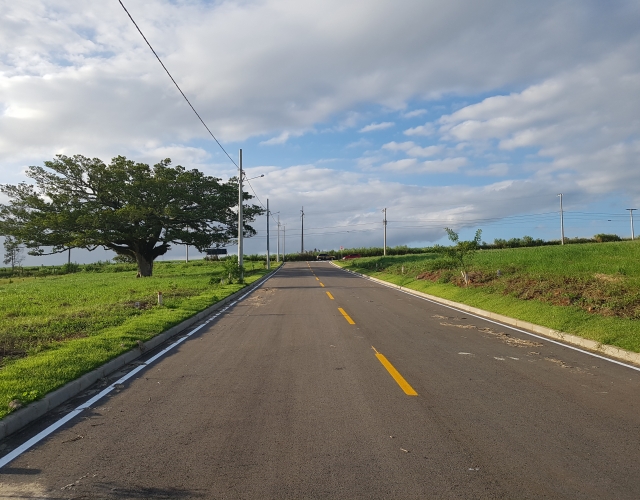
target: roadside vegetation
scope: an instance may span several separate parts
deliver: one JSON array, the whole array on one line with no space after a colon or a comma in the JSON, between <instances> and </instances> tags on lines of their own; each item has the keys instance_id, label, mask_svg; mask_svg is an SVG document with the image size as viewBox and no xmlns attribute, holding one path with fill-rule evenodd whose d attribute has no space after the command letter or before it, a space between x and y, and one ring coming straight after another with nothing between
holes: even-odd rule
<instances>
[{"instance_id":1,"label":"roadside vegetation","mask_svg":"<svg viewBox=\"0 0 640 500\"><path fill-rule=\"evenodd\" d=\"M451 255L436 248L429 253L414 255L363 258L339 262L341 266L397 284L459 302L633 351L640 353L640 243L633 241L613 242L478 250L471 255L464 268Z\"/></svg>"},{"instance_id":2,"label":"roadside vegetation","mask_svg":"<svg viewBox=\"0 0 640 500\"><path fill-rule=\"evenodd\" d=\"M239 290L246 285L238 283L237 260L230 258L222 261L156 262L153 276L142 279L136 278L137 264L118 264L104 263L40 267L19 269L3 268L0 273L0 419L12 410L37 399L101 365ZM251 283L266 273L264 256L262 261L247 261L244 266L244 283ZM162 292L164 302L158 306L158 292Z\"/></svg>"}]
</instances>

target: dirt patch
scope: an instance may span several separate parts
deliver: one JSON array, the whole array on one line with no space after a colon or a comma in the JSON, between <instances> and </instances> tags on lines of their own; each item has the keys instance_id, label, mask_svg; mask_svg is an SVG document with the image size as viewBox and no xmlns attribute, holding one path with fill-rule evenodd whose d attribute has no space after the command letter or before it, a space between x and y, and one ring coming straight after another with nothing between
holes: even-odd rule
<instances>
[{"instance_id":1,"label":"dirt patch","mask_svg":"<svg viewBox=\"0 0 640 500\"><path fill-rule=\"evenodd\" d=\"M443 326L455 327L463 329L475 329L483 333L489 334L507 344L516 347L540 347L544 345L542 343L514 337L507 333L494 331L493 329L487 327L483 328L479 328L474 325L469 325L457 324L446 322L439 322Z\"/></svg>"},{"instance_id":2,"label":"dirt patch","mask_svg":"<svg viewBox=\"0 0 640 500\"><path fill-rule=\"evenodd\" d=\"M250 297L245 300L245 304L246 303L253 306L260 306L265 305L272 294L275 293L275 289L271 288L260 288L253 293Z\"/></svg>"},{"instance_id":3,"label":"dirt patch","mask_svg":"<svg viewBox=\"0 0 640 500\"><path fill-rule=\"evenodd\" d=\"M578 367L573 366L559 359L550 357L545 357L544 359L564 369L570 370L577 373L587 373L589 372L585 370Z\"/></svg>"},{"instance_id":4,"label":"dirt patch","mask_svg":"<svg viewBox=\"0 0 640 500\"><path fill-rule=\"evenodd\" d=\"M596 278L604 281L616 283L617 282L621 282L622 278L618 276L614 276L600 273L598 273L594 274L595 279Z\"/></svg>"},{"instance_id":5,"label":"dirt patch","mask_svg":"<svg viewBox=\"0 0 640 500\"><path fill-rule=\"evenodd\" d=\"M0 498L7 499L11 498L20 499L46 499L50 498L45 489L37 483L25 483L27 484L13 485L0 484Z\"/></svg>"}]
</instances>

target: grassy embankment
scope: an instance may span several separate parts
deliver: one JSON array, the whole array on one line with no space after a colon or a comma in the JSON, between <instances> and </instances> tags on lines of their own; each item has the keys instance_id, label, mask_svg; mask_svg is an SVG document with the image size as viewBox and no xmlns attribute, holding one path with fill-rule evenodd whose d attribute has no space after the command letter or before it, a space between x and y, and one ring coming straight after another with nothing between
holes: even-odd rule
<instances>
[{"instance_id":1,"label":"grassy embankment","mask_svg":"<svg viewBox=\"0 0 640 500\"><path fill-rule=\"evenodd\" d=\"M137 279L135 266L123 264L85 266L86 270L72 274L0 279L0 419L10 412L9 403L17 399L23 405L39 398L101 365L182 321L242 288L241 284L219 284L227 274L221 263L195 261L190 263L170 262L156 262L153 277ZM247 262L245 268L246 283L251 283L265 274L264 263ZM157 291L163 291L163 306L157 304Z\"/></svg>"},{"instance_id":2,"label":"grassy embankment","mask_svg":"<svg viewBox=\"0 0 640 500\"><path fill-rule=\"evenodd\" d=\"M640 353L640 242L618 242L478 251L472 260L470 276L471 284L465 288L460 272L439 254L365 258L339 262L344 267L419 291L583 337Z\"/></svg>"}]
</instances>

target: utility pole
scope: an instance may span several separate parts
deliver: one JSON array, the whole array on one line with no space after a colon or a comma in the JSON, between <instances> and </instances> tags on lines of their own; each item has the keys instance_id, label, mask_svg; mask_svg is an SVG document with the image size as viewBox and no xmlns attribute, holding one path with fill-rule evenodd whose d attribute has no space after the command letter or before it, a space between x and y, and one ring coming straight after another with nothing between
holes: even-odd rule
<instances>
[{"instance_id":1,"label":"utility pole","mask_svg":"<svg viewBox=\"0 0 640 500\"><path fill-rule=\"evenodd\" d=\"M68 264L70 267L71 259L71 247L69 247L68 252Z\"/></svg>"},{"instance_id":2,"label":"utility pole","mask_svg":"<svg viewBox=\"0 0 640 500\"><path fill-rule=\"evenodd\" d=\"M186 245L186 263L190 262L189 261L189 245Z\"/></svg>"},{"instance_id":3,"label":"utility pole","mask_svg":"<svg viewBox=\"0 0 640 500\"><path fill-rule=\"evenodd\" d=\"M266 266L267 270L270 270L270 250L269 245L270 241L269 228L269 220L270 216L269 207L269 200L267 197L266 203L266 207L267 213L266 211L267 219L267 264Z\"/></svg>"},{"instance_id":4,"label":"utility pole","mask_svg":"<svg viewBox=\"0 0 640 500\"><path fill-rule=\"evenodd\" d=\"M633 215L633 211L638 210L634 208L627 208L626 211L627 209L630 213L631 229L631 236L632 242L634 239L634 232Z\"/></svg>"},{"instance_id":5,"label":"utility pole","mask_svg":"<svg viewBox=\"0 0 640 500\"><path fill-rule=\"evenodd\" d=\"M283 226L283 262L285 261L286 253L286 226Z\"/></svg>"},{"instance_id":6,"label":"utility pole","mask_svg":"<svg viewBox=\"0 0 640 500\"><path fill-rule=\"evenodd\" d=\"M384 214L383 224L384 234L384 238L383 255L386 256L387 238L387 222L386 213L387 209L385 208L382 210Z\"/></svg>"},{"instance_id":7,"label":"utility pole","mask_svg":"<svg viewBox=\"0 0 640 500\"><path fill-rule=\"evenodd\" d=\"M302 206L301 213L301 223L302 221L301 228L301 254L305 253L304 252L304 211Z\"/></svg>"},{"instance_id":8,"label":"utility pole","mask_svg":"<svg viewBox=\"0 0 640 500\"><path fill-rule=\"evenodd\" d=\"M243 180L242 161L242 148L239 151L239 194L238 217L238 263L240 270L240 281L243 281L243 209L243 189L242 184Z\"/></svg>"},{"instance_id":9,"label":"utility pole","mask_svg":"<svg viewBox=\"0 0 640 500\"><path fill-rule=\"evenodd\" d=\"M563 194L561 193L557 195L560 197L560 206L561 226L561 244L564 245L564 238L565 240L564 231L563 210Z\"/></svg>"},{"instance_id":10,"label":"utility pole","mask_svg":"<svg viewBox=\"0 0 640 500\"><path fill-rule=\"evenodd\" d=\"M276 261L279 262L280 252L280 245L279 247L280 239L279 235L280 231L280 223L279 216L278 214L277 227L277 256Z\"/></svg>"}]
</instances>

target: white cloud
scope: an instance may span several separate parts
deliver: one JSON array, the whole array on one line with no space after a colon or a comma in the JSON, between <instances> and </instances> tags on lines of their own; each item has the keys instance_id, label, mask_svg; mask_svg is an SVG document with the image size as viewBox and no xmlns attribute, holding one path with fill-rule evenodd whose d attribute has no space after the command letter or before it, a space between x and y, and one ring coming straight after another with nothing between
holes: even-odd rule
<instances>
[{"instance_id":1,"label":"white cloud","mask_svg":"<svg viewBox=\"0 0 640 500\"><path fill-rule=\"evenodd\" d=\"M383 130L394 126L395 124L392 122L382 122L380 123L372 123L360 129L359 132L364 133Z\"/></svg>"},{"instance_id":2,"label":"white cloud","mask_svg":"<svg viewBox=\"0 0 640 500\"><path fill-rule=\"evenodd\" d=\"M411 118L421 116L429 112L425 109L418 109L408 112L404 113L402 116L405 118Z\"/></svg>"},{"instance_id":3,"label":"white cloud","mask_svg":"<svg viewBox=\"0 0 640 500\"><path fill-rule=\"evenodd\" d=\"M260 142L261 145L281 145L286 143L290 136L290 132L282 132L280 135L265 141Z\"/></svg>"},{"instance_id":4,"label":"white cloud","mask_svg":"<svg viewBox=\"0 0 640 500\"><path fill-rule=\"evenodd\" d=\"M499 177L506 176L509 171L509 165L506 163L498 163L494 164L490 164L487 168L479 169L470 169L465 172L467 175L474 176L490 176Z\"/></svg>"},{"instance_id":5,"label":"white cloud","mask_svg":"<svg viewBox=\"0 0 640 500\"><path fill-rule=\"evenodd\" d=\"M383 145L382 148L392 151L404 151L408 156L415 157L429 157L441 153L443 149L443 146L434 145L426 147L421 147L410 141L401 143L393 141Z\"/></svg>"},{"instance_id":6,"label":"white cloud","mask_svg":"<svg viewBox=\"0 0 640 500\"><path fill-rule=\"evenodd\" d=\"M381 167L382 170L406 173L424 174L431 173L452 173L457 171L468 163L467 159L463 157L456 157L419 162L414 158L410 158L384 163Z\"/></svg>"},{"instance_id":7,"label":"white cloud","mask_svg":"<svg viewBox=\"0 0 640 500\"><path fill-rule=\"evenodd\" d=\"M410 136L430 136L434 134L436 130L435 124L430 123L426 123L425 125L417 126L419 127L410 128L404 131L404 134Z\"/></svg>"},{"instance_id":8,"label":"white cloud","mask_svg":"<svg viewBox=\"0 0 640 500\"><path fill-rule=\"evenodd\" d=\"M360 140L349 143L346 147L346 148L350 148L367 147L371 146L372 144L370 141L364 138L361 138Z\"/></svg>"}]
</instances>

